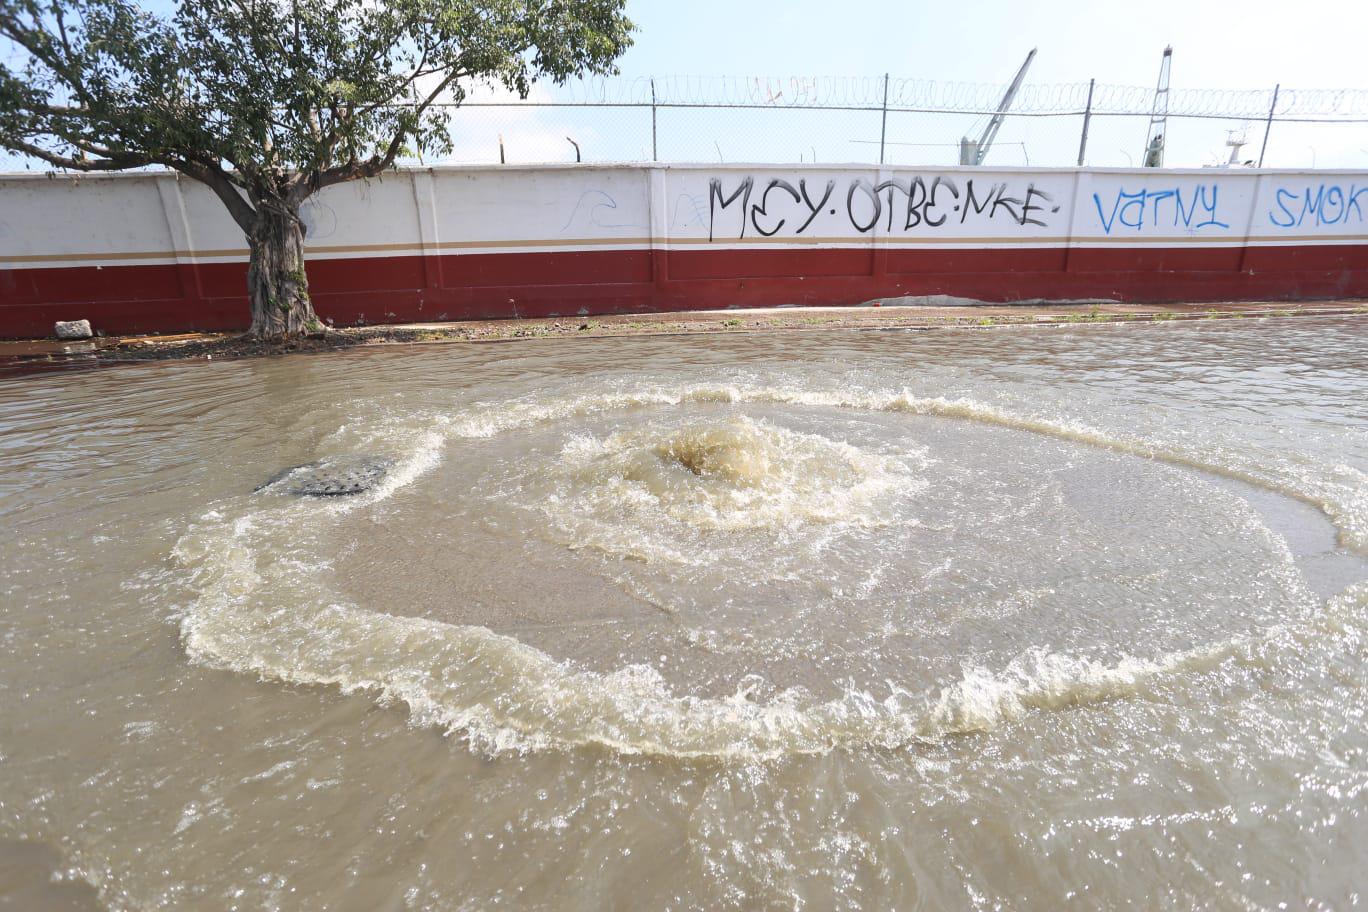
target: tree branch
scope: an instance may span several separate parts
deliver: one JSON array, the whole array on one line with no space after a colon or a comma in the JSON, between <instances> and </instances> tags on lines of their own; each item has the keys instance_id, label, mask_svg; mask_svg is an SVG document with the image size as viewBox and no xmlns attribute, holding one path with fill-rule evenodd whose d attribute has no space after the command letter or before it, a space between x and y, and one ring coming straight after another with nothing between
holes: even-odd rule
<instances>
[{"instance_id":1,"label":"tree branch","mask_svg":"<svg viewBox=\"0 0 1368 912\"><path fill-rule=\"evenodd\" d=\"M5 145L58 167L83 172L111 172L157 164L165 165L205 184L221 199L239 226L246 232L250 232L255 224L256 214L250 203L239 194L230 176L219 167L202 162L186 159L168 158L164 159L132 154L115 154L110 157L91 159L60 155L28 142L12 138L5 141Z\"/></svg>"},{"instance_id":2,"label":"tree branch","mask_svg":"<svg viewBox=\"0 0 1368 912\"><path fill-rule=\"evenodd\" d=\"M91 95L83 80L69 66L70 61L63 61L58 55L51 53L46 46L47 42L36 39L48 37L31 29L20 27L13 20L0 19L0 33L28 52L35 60L49 68L57 76L79 97L89 104L91 100ZM65 33L62 41L65 43Z\"/></svg>"},{"instance_id":3,"label":"tree branch","mask_svg":"<svg viewBox=\"0 0 1368 912\"><path fill-rule=\"evenodd\" d=\"M157 163L153 159L144 156L126 155L118 155L106 158L90 159L61 155L20 139L11 137L4 140L4 145L59 167L84 172L103 172L125 170Z\"/></svg>"},{"instance_id":4,"label":"tree branch","mask_svg":"<svg viewBox=\"0 0 1368 912\"><path fill-rule=\"evenodd\" d=\"M232 179L219 165L188 159L174 159L167 162L173 168L207 185L223 202L239 226L246 233L250 234L254 229L256 221L256 210L238 191Z\"/></svg>"}]
</instances>

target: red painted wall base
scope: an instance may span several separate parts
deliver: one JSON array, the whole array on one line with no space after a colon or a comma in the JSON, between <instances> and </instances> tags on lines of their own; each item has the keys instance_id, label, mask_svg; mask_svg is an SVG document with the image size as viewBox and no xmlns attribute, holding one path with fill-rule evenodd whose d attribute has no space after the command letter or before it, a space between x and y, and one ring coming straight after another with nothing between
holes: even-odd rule
<instances>
[{"instance_id":1,"label":"red painted wall base","mask_svg":"<svg viewBox=\"0 0 1368 912\"><path fill-rule=\"evenodd\" d=\"M1143 248L1139 247L936 250L817 248L802 251L738 249L606 250L310 260L309 277L318 313L336 325L579 315L784 305L852 305L876 298L906 295L947 294L996 302L1032 299L1109 299L1138 303L1316 299L1368 297L1368 245L1308 245L1304 246ZM47 337L56 320L89 319L99 332L117 334L239 330L248 325L244 263L0 269L0 338Z\"/></svg>"}]
</instances>

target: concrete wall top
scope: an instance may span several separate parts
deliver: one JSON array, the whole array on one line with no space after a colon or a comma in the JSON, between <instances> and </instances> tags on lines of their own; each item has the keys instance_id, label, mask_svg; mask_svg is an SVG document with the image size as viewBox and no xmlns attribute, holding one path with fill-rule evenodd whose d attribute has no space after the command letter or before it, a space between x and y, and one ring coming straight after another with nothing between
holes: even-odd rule
<instances>
[{"instance_id":1,"label":"concrete wall top","mask_svg":"<svg viewBox=\"0 0 1368 912\"><path fill-rule=\"evenodd\" d=\"M1037 174L1044 173L1072 174L1081 172L1137 175L1226 175L1258 176L1263 175L1355 176L1368 181L1368 169L1282 168L1161 168L1074 166L986 165L982 166L877 164L866 162L790 163L758 162L657 162L625 161L621 162L468 163L399 166L372 179L378 182L399 175L415 173L539 171L670 170L705 170L722 171L755 170L781 171L845 170L972 174L978 172ZM172 170L157 169L83 173L48 171L0 171L0 181L68 181L143 180L170 177L186 181L193 180Z\"/></svg>"}]
</instances>

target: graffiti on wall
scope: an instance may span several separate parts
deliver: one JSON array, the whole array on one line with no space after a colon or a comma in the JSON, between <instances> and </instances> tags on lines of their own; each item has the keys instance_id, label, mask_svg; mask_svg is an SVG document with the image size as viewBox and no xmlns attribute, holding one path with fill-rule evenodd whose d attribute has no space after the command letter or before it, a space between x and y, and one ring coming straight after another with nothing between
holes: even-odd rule
<instances>
[{"instance_id":1,"label":"graffiti on wall","mask_svg":"<svg viewBox=\"0 0 1368 912\"><path fill-rule=\"evenodd\" d=\"M1132 191L1123 186L1108 194L1092 193L1092 199L1101 227L1106 235L1129 229L1139 232L1149 229L1176 229L1196 232L1202 229L1229 229L1231 224L1220 214L1219 186L1214 183L1200 183L1186 188L1174 185L1154 189L1146 188Z\"/></svg>"},{"instance_id":2,"label":"graffiti on wall","mask_svg":"<svg viewBox=\"0 0 1368 912\"><path fill-rule=\"evenodd\" d=\"M1368 185L1328 183L1312 184L1295 188L1281 187L1274 192L1273 204L1268 213L1269 223L1280 228L1300 228L1306 226L1361 224L1364 220L1362 205L1368 204Z\"/></svg>"},{"instance_id":3,"label":"graffiti on wall","mask_svg":"<svg viewBox=\"0 0 1368 912\"><path fill-rule=\"evenodd\" d=\"M707 209L709 240L754 237L803 236L820 217L834 218L864 236L881 224L887 234L905 233L920 228L936 229L949 224L986 223L1049 227L1049 218L1062 210L1053 195L1028 182L1023 187L1006 180L982 180L936 176L897 177L875 182L860 176L841 182L831 179L772 179L761 183L753 175L735 178L730 184L717 177L710 179Z\"/></svg>"},{"instance_id":4,"label":"graffiti on wall","mask_svg":"<svg viewBox=\"0 0 1368 912\"><path fill-rule=\"evenodd\" d=\"M902 174L881 181L867 175L844 178L788 176L771 178L743 174L710 178L706 205L701 195L685 195L693 212L688 224L707 225L709 241L825 236L926 234L968 225L995 236L1029 232L1039 238L1038 228L1071 231L1066 214L1074 208L1070 192L1059 193L1057 182L1047 190L1023 176L998 174L970 177L961 174ZM1155 179L1130 179L1079 198L1077 211L1081 233L1108 237L1198 235L1228 237L1249 225L1254 194L1232 185L1229 177L1176 180L1156 173ZM1364 224L1368 199L1368 184L1331 180L1311 183L1275 185L1267 203L1266 221L1276 229L1301 229Z\"/></svg>"}]
</instances>

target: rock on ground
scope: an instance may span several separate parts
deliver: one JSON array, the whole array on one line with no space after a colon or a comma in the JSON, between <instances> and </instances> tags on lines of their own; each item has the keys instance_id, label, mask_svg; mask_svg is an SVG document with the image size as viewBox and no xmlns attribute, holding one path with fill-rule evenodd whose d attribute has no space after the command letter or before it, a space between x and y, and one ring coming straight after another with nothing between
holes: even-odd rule
<instances>
[{"instance_id":1,"label":"rock on ground","mask_svg":"<svg viewBox=\"0 0 1368 912\"><path fill-rule=\"evenodd\" d=\"M89 321L85 319L73 321L59 321L55 323L55 335L60 339L89 339L94 335Z\"/></svg>"}]
</instances>

